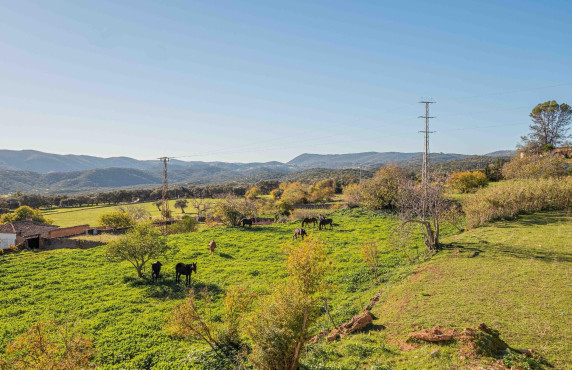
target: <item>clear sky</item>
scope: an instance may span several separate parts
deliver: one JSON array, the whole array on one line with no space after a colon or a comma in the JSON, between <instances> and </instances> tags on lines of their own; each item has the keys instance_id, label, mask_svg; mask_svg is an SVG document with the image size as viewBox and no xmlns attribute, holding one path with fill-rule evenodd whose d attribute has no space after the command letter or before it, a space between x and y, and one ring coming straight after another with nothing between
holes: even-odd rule
<instances>
[{"instance_id":1,"label":"clear sky","mask_svg":"<svg viewBox=\"0 0 572 370\"><path fill-rule=\"evenodd\" d=\"M433 98L431 129L437 131L431 138L431 151L480 154L501 149L512 149L528 130L530 110L538 103L551 99L572 104L572 1L457 1L213 1L101 1L50 1L0 0L0 149L34 149L53 153L122 156L150 159L165 155L203 161L286 161L302 153L343 153L369 151L422 151L423 105L416 103L423 98Z\"/></svg>"}]
</instances>

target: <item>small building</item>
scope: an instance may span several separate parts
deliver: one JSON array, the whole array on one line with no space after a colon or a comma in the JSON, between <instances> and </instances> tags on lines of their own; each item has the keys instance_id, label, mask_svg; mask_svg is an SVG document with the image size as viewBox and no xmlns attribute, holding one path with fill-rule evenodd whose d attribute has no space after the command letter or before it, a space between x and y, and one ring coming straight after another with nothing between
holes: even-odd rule
<instances>
[{"instance_id":1,"label":"small building","mask_svg":"<svg viewBox=\"0 0 572 370\"><path fill-rule=\"evenodd\" d=\"M51 225L29 220L17 221L1 225L0 226L0 249L8 249L10 244L16 246L23 246L29 248L42 248L44 245L44 240L50 238L50 232L60 228L59 226Z\"/></svg>"}]
</instances>

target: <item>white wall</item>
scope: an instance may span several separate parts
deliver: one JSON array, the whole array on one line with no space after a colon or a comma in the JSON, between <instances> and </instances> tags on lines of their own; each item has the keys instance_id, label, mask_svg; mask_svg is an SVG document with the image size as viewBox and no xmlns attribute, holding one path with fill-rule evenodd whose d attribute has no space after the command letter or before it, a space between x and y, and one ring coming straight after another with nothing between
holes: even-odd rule
<instances>
[{"instance_id":1,"label":"white wall","mask_svg":"<svg viewBox=\"0 0 572 370\"><path fill-rule=\"evenodd\" d=\"M8 249L10 244L15 245L16 243L16 234L12 234L0 233L0 249Z\"/></svg>"}]
</instances>

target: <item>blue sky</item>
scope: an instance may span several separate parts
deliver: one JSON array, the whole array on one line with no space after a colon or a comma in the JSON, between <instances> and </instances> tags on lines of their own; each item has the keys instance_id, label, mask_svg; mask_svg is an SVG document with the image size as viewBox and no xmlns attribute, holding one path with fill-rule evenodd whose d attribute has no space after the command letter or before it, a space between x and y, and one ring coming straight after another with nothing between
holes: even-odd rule
<instances>
[{"instance_id":1,"label":"blue sky","mask_svg":"<svg viewBox=\"0 0 572 370\"><path fill-rule=\"evenodd\" d=\"M220 161L286 161L302 153L343 153L369 151L421 151L423 120L416 118L425 112L419 100L430 97L437 102L431 108L432 151L480 154L501 149L512 149L528 130L530 110L538 103L551 99L572 104L572 2L566 1L206 1L0 1L0 124L2 128L2 149L34 149L53 153L122 156L150 159L166 155L188 160Z\"/></svg>"}]
</instances>

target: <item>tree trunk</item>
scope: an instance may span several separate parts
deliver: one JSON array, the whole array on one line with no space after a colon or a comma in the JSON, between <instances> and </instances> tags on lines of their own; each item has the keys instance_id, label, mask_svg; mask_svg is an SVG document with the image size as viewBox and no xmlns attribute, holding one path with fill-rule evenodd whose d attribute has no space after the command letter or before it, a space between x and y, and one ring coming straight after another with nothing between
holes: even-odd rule
<instances>
[{"instance_id":1,"label":"tree trunk","mask_svg":"<svg viewBox=\"0 0 572 370\"><path fill-rule=\"evenodd\" d=\"M305 306L304 310L304 314L302 327L299 340L297 344L295 349L294 356L291 363L290 370L294 370L297 369L301 350L302 346L303 345L305 340L304 335L307 323L308 311L308 306Z\"/></svg>"}]
</instances>

